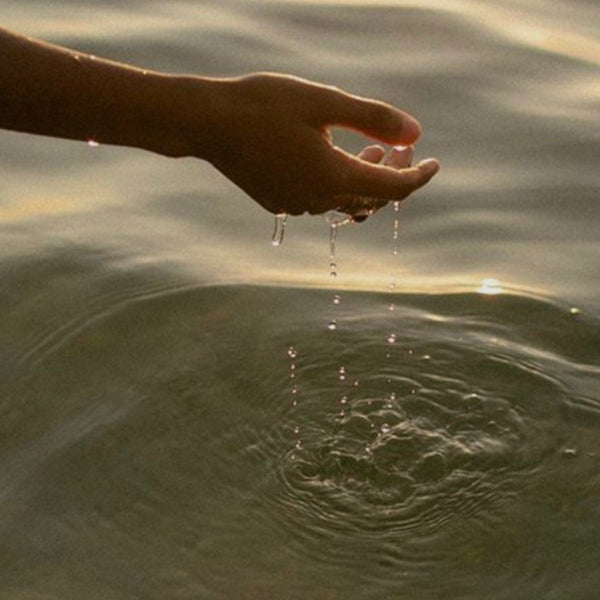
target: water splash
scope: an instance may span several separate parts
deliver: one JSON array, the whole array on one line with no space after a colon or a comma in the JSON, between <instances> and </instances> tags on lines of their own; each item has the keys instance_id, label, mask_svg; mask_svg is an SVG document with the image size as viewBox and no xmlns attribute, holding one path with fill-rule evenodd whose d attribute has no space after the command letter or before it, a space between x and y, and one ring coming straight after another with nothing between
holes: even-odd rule
<instances>
[{"instance_id":1,"label":"water splash","mask_svg":"<svg viewBox=\"0 0 600 600\"><path fill-rule=\"evenodd\" d=\"M271 239L271 244L275 247L279 247L283 242L285 232L285 228L288 215L286 213L276 214L274 222L274 227Z\"/></svg>"}]
</instances>

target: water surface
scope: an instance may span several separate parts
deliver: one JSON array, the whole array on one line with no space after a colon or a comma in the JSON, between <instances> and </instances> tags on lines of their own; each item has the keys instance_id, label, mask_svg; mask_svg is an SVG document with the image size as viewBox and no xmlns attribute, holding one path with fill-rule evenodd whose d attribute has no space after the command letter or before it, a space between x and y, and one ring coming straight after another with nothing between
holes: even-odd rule
<instances>
[{"instance_id":1,"label":"water surface","mask_svg":"<svg viewBox=\"0 0 600 600\"><path fill-rule=\"evenodd\" d=\"M101 55L169 71L230 75L261 69L291 72L392 101L418 116L426 129L418 156L438 155L444 171L401 208L397 257L393 255L394 212L388 208L358 226L339 228L336 251L338 278L329 277L329 228L320 217L289 218L282 247L270 246L273 219L207 165L191 160L172 160L124 148L106 148L4 132L0 146L1 329L0 334L0 593L10 600L30 598L373 599L590 599L598 590L599 386L599 142L598 13L594 2L507 1L174 2L1 2L3 25ZM337 131L335 140L357 150L365 140Z\"/></svg>"}]
</instances>

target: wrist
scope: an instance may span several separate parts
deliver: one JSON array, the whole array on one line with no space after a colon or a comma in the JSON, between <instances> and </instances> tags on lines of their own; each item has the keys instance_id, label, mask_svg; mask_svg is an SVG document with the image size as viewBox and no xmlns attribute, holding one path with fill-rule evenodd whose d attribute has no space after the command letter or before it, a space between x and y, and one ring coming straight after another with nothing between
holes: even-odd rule
<instances>
[{"instance_id":1,"label":"wrist","mask_svg":"<svg viewBox=\"0 0 600 600\"><path fill-rule=\"evenodd\" d=\"M148 93L148 105L145 110L146 114L139 123L144 129L142 136L144 148L166 156L175 157L192 156L214 162L222 137L223 126L229 104L227 91L228 87L227 80L181 75L159 74L152 74L151 88Z\"/></svg>"}]
</instances>

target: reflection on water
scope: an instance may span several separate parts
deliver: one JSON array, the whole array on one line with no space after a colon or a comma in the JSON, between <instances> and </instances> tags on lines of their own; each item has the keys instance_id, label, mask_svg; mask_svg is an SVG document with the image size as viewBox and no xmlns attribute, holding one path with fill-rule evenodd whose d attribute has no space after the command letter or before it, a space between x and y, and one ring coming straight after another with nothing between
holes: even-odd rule
<instances>
[{"instance_id":1,"label":"reflection on water","mask_svg":"<svg viewBox=\"0 0 600 600\"><path fill-rule=\"evenodd\" d=\"M78 590L87 597L126 591L124 597L305 597L318 589L324 597L387 598L418 594L418 598L457 597L534 597L540 590L577 592L583 586L572 565L597 562L598 457L600 324L589 316L547 299L511 294L394 295L395 311L389 311L390 295L344 291L344 302L335 306L339 328L330 333L322 322L331 307L330 291L235 286L195 287L162 280L158 272L107 269L104 256L62 254L34 265L14 264L5 274L5 286L19 295L5 301L2 352L9 366L2 380L1 447L3 570L2 590L40 590L41 597ZM583 587L589 592L599 584L592 568Z\"/></svg>"}]
</instances>

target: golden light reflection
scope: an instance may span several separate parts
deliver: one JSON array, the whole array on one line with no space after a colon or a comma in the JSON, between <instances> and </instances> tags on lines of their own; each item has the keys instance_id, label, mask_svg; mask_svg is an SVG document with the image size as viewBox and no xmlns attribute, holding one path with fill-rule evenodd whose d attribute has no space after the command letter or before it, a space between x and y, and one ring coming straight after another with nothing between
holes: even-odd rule
<instances>
[{"instance_id":1,"label":"golden light reflection","mask_svg":"<svg viewBox=\"0 0 600 600\"><path fill-rule=\"evenodd\" d=\"M486 278L481 281L480 286L476 289L477 293L488 295L499 295L504 291L500 284L498 280L491 278Z\"/></svg>"},{"instance_id":2,"label":"golden light reflection","mask_svg":"<svg viewBox=\"0 0 600 600\"><path fill-rule=\"evenodd\" d=\"M34 197L25 199L21 199L18 203L0 208L0 223L4 223L24 221L44 216L55 216L64 214L74 212L80 209L80 203L71 198L58 196L57 197L46 196L42 197Z\"/></svg>"}]
</instances>

